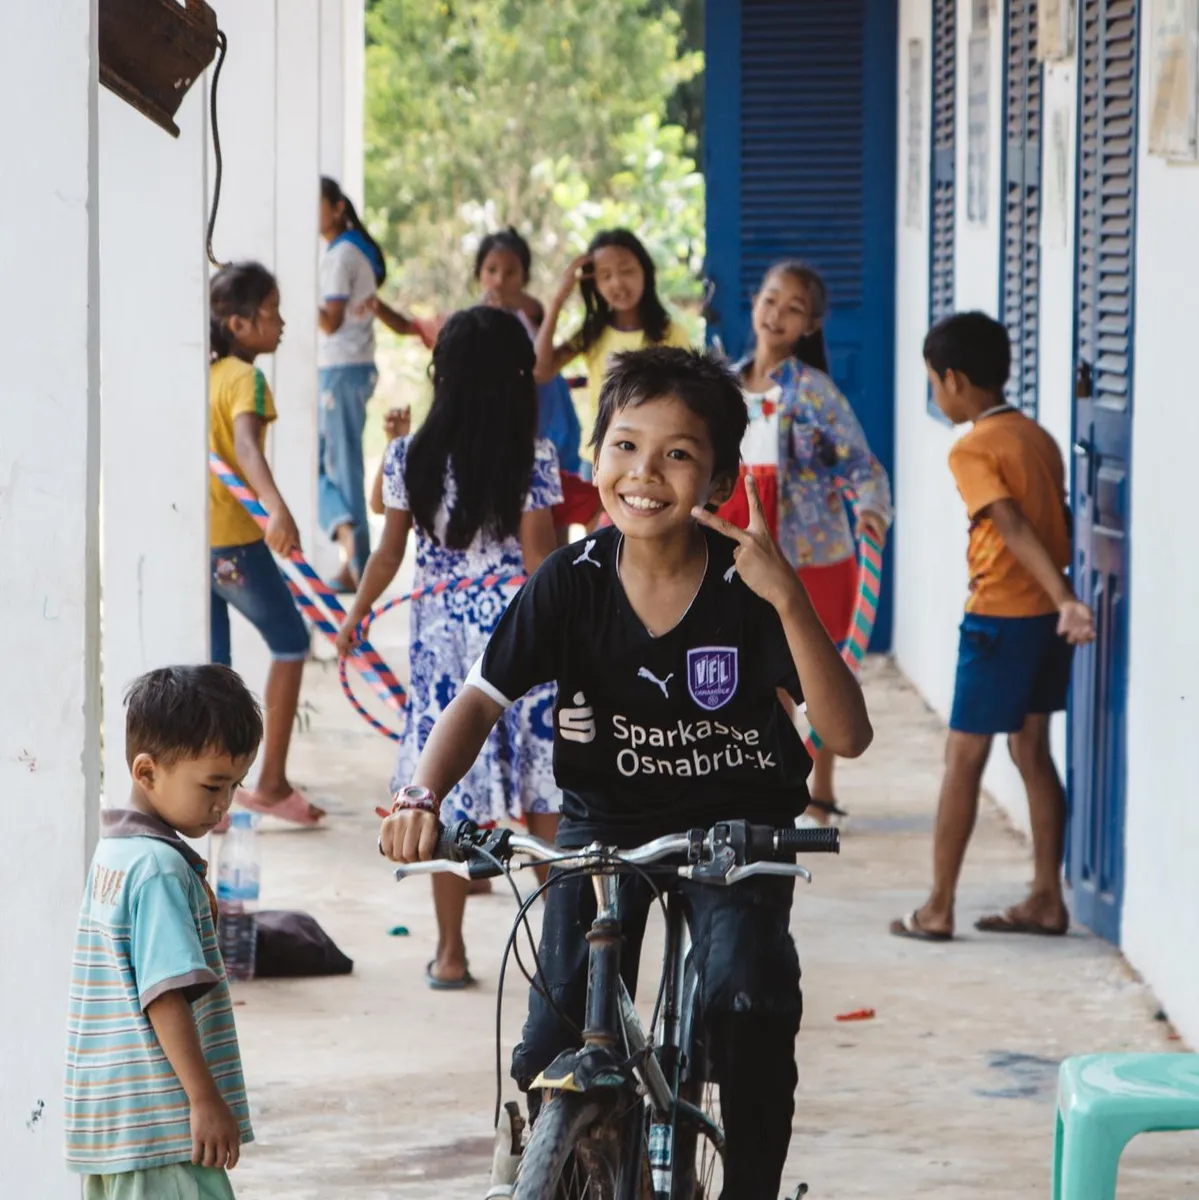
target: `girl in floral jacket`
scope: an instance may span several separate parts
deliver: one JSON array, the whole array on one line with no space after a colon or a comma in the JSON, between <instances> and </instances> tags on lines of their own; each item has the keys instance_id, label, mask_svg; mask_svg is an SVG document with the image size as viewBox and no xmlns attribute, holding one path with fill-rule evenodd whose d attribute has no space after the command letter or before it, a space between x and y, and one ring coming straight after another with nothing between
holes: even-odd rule
<instances>
[{"instance_id":1,"label":"girl in floral jacket","mask_svg":"<svg viewBox=\"0 0 1199 1200\"><path fill-rule=\"evenodd\" d=\"M857 593L856 533L868 529L881 543L892 521L889 478L870 449L849 403L828 376L822 325L827 306L827 289L816 271L798 262L781 262L768 271L753 305L754 352L737 365L751 419L742 446L741 480L720 515L743 526L749 521L743 476L752 472L778 544L797 570L829 635L839 644L849 637ZM811 783L811 813L821 823L838 814L833 786L834 755L819 750ZM853 528L841 481L851 484L857 496L857 529Z\"/></svg>"}]
</instances>

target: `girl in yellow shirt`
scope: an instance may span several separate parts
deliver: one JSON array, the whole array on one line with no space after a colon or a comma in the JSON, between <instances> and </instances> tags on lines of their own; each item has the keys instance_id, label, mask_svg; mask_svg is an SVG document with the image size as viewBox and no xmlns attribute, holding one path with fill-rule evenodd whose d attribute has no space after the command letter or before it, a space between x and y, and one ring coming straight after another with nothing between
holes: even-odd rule
<instances>
[{"instance_id":1,"label":"girl in yellow shirt","mask_svg":"<svg viewBox=\"0 0 1199 1200\"><path fill-rule=\"evenodd\" d=\"M657 295L655 265L641 241L626 229L602 231L592 241L586 253L571 261L537 335L535 378L539 384L548 381L573 360L583 356L588 366L588 396L580 416L584 446L590 445L601 389L613 354L659 344L689 348L690 342L684 330L673 320ZM583 326L567 341L556 344L554 339L559 316L577 283L586 308Z\"/></svg>"}]
</instances>

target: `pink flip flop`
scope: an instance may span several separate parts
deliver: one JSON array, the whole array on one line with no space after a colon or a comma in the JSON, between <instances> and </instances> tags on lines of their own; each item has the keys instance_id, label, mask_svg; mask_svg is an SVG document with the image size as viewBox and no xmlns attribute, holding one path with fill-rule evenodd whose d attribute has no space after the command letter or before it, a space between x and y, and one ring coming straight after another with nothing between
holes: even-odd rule
<instances>
[{"instance_id":1,"label":"pink flip flop","mask_svg":"<svg viewBox=\"0 0 1199 1200\"><path fill-rule=\"evenodd\" d=\"M301 791L295 789L283 800L272 803L264 800L258 792L242 788L235 793L235 802L241 807L260 814L273 816L300 826L315 826L326 815L325 811L311 804Z\"/></svg>"}]
</instances>

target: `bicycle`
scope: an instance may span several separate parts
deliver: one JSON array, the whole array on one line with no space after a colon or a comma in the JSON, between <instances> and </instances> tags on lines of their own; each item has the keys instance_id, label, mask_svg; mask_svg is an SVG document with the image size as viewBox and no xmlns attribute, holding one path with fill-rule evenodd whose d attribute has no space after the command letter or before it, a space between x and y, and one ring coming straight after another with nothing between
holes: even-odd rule
<instances>
[{"instance_id":1,"label":"bicycle","mask_svg":"<svg viewBox=\"0 0 1199 1200\"><path fill-rule=\"evenodd\" d=\"M396 868L396 879L446 872L471 880L511 874L513 857L550 865L556 872L522 902L505 950L499 984L501 1003L505 970L527 912L544 890L563 878L590 875L596 893L597 915L588 933L589 957L585 1020L579 1048L564 1053L532 1083L542 1094L540 1110L524 1143L525 1123L515 1102L496 1109L497 1151L488 1198L523 1200L716 1200L722 1188L724 1141L715 1086L709 1078L702 1031L695 1020L699 981L689 961L690 936L679 896L654 884L654 874L716 886L732 886L754 876L775 875L811 880L810 872L794 861L797 852L839 853L839 832L834 828L778 829L736 821L657 839L629 851L595 845L568 851L508 829L482 831L466 820L442 834L434 859ZM648 880L666 916L666 941L662 973L649 1038L620 976L621 925L617 912L616 875L631 872ZM534 987L538 987L516 951L518 965ZM499 1071L499 1017L497 1013L497 1076ZM808 1191L801 1183L796 1200Z\"/></svg>"}]
</instances>

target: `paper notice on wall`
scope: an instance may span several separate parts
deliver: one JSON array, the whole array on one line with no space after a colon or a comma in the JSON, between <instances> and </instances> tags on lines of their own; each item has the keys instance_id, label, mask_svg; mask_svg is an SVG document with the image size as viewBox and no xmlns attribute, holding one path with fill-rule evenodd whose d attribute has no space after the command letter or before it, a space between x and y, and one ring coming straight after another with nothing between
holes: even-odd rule
<instances>
[{"instance_id":1,"label":"paper notice on wall","mask_svg":"<svg viewBox=\"0 0 1199 1200\"><path fill-rule=\"evenodd\" d=\"M1047 140L1044 157L1041 223L1041 246L1047 248L1063 248L1067 245L1068 227L1068 173L1070 166L1070 100L1056 96L1047 106L1046 117Z\"/></svg>"},{"instance_id":2,"label":"paper notice on wall","mask_svg":"<svg viewBox=\"0 0 1199 1200\"><path fill-rule=\"evenodd\" d=\"M967 156L967 219L971 224L984 225L987 219L989 184L990 119L989 112L990 78L990 34L985 31L972 33L969 40L968 59Z\"/></svg>"},{"instance_id":3,"label":"paper notice on wall","mask_svg":"<svg viewBox=\"0 0 1199 1200\"><path fill-rule=\"evenodd\" d=\"M1197 96L1199 89L1199 0L1152 0L1151 12L1149 153L1155 155L1181 161L1195 161L1199 155L1199 128Z\"/></svg>"},{"instance_id":4,"label":"paper notice on wall","mask_svg":"<svg viewBox=\"0 0 1199 1200\"><path fill-rule=\"evenodd\" d=\"M924 221L924 181L928 163L924 148L924 47L921 39L911 39L908 44L907 67L907 110L905 158L904 224L909 229L922 230Z\"/></svg>"},{"instance_id":5,"label":"paper notice on wall","mask_svg":"<svg viewBox=\"0 0 1199 1200\"><path fill-rule=\"evenodd\" d=\"M1054 61L1069 57L1073 51L1073 36L1075 12L1074 0L1038 0L1038 37L1037 54L1040 61Z\"/></svg>"}]
</instances>

